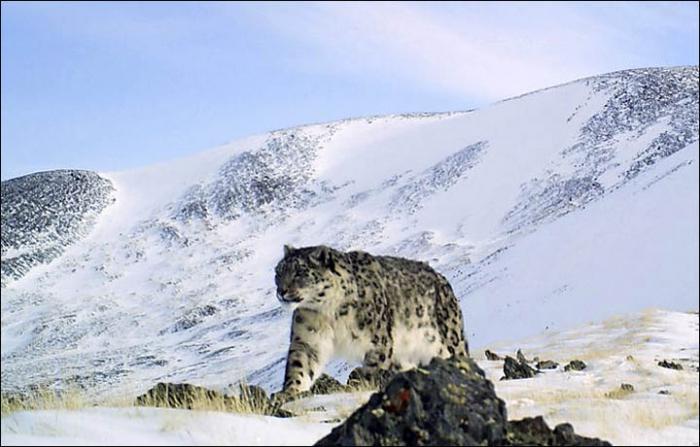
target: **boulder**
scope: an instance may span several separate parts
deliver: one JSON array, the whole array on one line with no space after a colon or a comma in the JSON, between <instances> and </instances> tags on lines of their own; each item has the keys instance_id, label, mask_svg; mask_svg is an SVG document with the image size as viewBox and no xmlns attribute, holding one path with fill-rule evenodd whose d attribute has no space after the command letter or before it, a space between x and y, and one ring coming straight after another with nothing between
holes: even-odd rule
<instances>
[{"instance_id":1,"label":"boulder","mask_svg":"<svg viewBox=\"0 0 700 447\"><path fill-rule=\"evenodd\" d=\"M347 392L352 389L348 386L343 384L336 379L331 376L327 374L323 373L318 378L314 383L310 389L311 394L329 394L339 392Z\"/></svg>"},{"instance_id":2,"label":"boulder","mask_svg":"<svg viewBox=\"0 0 700 447\"><path fill-rule=\"evenodd\" d=\"M683 368L681 364L674 362L665 360L658 362L658 366L659 366L670 369L678 370L682 370Z\"/></svg>"},{"instance_id":3,"label":"boulder","mask_svg":"<svg viewBox=\"0 0 700 447\"><path fill-rule=\"evenodd\" d=\"M485 356L487 360L495 361L498 360L503 360L503 357L489 350L485 350Z\"/></svg>"},{"instance_id":4,"label":"boulder","mask_svg":"<svg viewBox=\"0 0 700 447\"><path fill-rule=\"evenodd\" d=\"M483 372L472 359L452 360L434 358L428 366L396 374L381 392L373 394L368 402L356 411L342 424L334 429L330 434L318 441L315 445L464 445L493 444L505 438L506 413L504 402L496 396L492 383L486 379Z\"/></svg>"},{"instance_id":5,"label":"boulder","mask_svg":"<svg viewBox=\"0 0 700 447\"><path fill-rule=\"evenodd\" d=\"M504 373L504 377L501 378L501 380L506 380L528 378L534 377L534 375L538 372L532 368L524 362L515 359L509 356L506 356L503 369Z\"/></svg>"},{"instance_id":6,"label":"boulder","mask_svg":"<svg viewBox=\"0 0 700 447\"><path fill-rule=\"evenodd\" d=\"M572 360L564 367L564 371L568 371L572 370L579 371L585 369L587 366L583 361L579 360Z\"/></svg>"},{"instance_id":7,"label":"boulder","mask_svg":"<svg viewBox=\"0 0 700 447\"><path fill-rule=\"evenodd\" d=\"M530 363L530 359L529 361L522 352L521 349L518 349L516 353L516 357L519 362L524 363Z\"/></svg>"},{"instance_id":8,"label":"boulder","mask_svg":"<svg viewBox=\"0 0 700 447\"><path fill-rule=\"evenodd\" d=\"M484 373L472 359L448 359L434 358L428 366L397 373L382 390L372 395L367 403L354 412L348 419L315 444L319 446L339 445L343 446L366 445L482 445L511 446L515 445L570 446L586 445L597 446L611 444L596 438L586 438L575 434L572 426L566 423L558 425L552 431L541 416L508 422L505 404L496 394L492 383L485 377Z\"/></svg>"},{"instance_id":9,"label":"boulder","mask_svg":"<svg viewBox=\"0 0 700 447\"><path fill-rule=\"evenodd\" d=\"M261 388L256 386L240 385L240 396L228 396L213 390L198 386L185 383L180 384L168 383L159 383L144 394L137 397L135 403L139 406L148 406L187 409L212 409L224 411L243 412L268 415L280 417L290 417L294 415L290 412L280 408L269 399L266 392Z\"/></svg>"},{"instance_id":10,"label":"boulder","mask_svg":"<svg viewBox=\"0 0 700 447\"><path fill-rule=\"evenodd\" d=\"M516 421L509 421L507 427L507 432L506 439L497 445L502 445L515 446L519 445L536 446L611 446L609 442L601 440L597 438L589 438L576 435L571 424L563 423L555 426L554 430L550 429L541 416L533 418L526 418Z\"/></svg>"},{"instance_id":11,"label":"boulder","mask_svg":"<svg viewBox=\"0 0 700 447\"><path fill-rule=\"evenodd\" d=\"M206 401L211 402L215 401L224 403L227 397L217 391L211 390L198 386L185 383L181 384L167 383L159 383L142 395L136 398L136 405L175 408L193 409L198 405Z\"/></svg>"},{"instance_id":12,"label":"boulder","mask_svg":"<svg viewBox=\"0 0 700 447\"><path fill-rule=\"evenodd\" d=\"M544 361L539 361L536 363L536 367L538 370L547 369L556 369L559 365L558 363L550 360L542 360Z\"/></svg>"}]
</instances>

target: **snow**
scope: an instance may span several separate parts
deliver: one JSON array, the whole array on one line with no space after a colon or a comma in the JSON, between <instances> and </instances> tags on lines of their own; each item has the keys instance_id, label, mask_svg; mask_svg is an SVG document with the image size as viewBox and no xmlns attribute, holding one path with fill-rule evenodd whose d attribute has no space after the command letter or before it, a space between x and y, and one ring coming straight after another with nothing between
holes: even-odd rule
<instances>
[{"instance_id":1,"label":"snow","mask_svg":"<svg viewBox=\"0 0 700 447\"><path fill-rule=\"evenodd\" d=\"M504 336L503 328L507 328L507 338L523 337L542 330L566 328L579 323L630 312L652 306L662 306L672 309L688 310L697 309L698 273L698 187L698 143L687 148L687 153L678 152L654 166L647 177L637 178L609 195L561 218L547 226L547 230L529 234L499 256L499 262L488 265L475 277L453 279L453 285L467 287L475 282L485 283L461 301L468 331L475 344L480 345Z\"/></svg>"},{"instance_id":2,"label":"snow","mask_svg":"<svg viewBox=\"0 0 700 447\"><path fill-rule=\"evenodd\" d=\"M327 424L302 422L295 420L253 415L242 415L213 412L152 408L92 408L77 410L50 410L15 413L1 420L2 445L246 445L250 446L265 445L311 445L330 431Z\"/></svg>"},{"instance_id":3,"label":"snow","mask_svg":"<svg viewBox=\"0 0 700 447\"><path fill-rule=\"evenodd\" d=\"M506 401L509 419L543 415L550 427L563 422L571 423L578 434L603 438L617 445L698 445L698 366L699 358L698 329L700 321L697 313L672 312L651 309L640 313L617 317L556 333L549 331L524 340L501 342L487 347L500 355L513 355L521 348L526 356L558 361L560 365L557 370L547 370L531 379L501 381L503 361L485 361L482 350L471 351L495 386L497 395ZM289 403L284 407L302 416L285 419L261 416L213 412L129 407L114 408L98 407L75 410L51 410L18 412L3 417L0 426L2 445L311 445L369 399L370 392L313 396ZM588 366L582 371L563 372L563 365L573 359L584 360ZM685 369L679 371L663 368L656 364L661 360L680 362ZM634 392L619 393L621 383L633 384ZM670 394L658 394L662 389Z\"/></svg>"},{"instance_id":4,"label":"snow","mask_svg":"<svg viewBox=\"0 0 700 447\"><path fill-rule=\"evenodd\" d=\"M614 445L698 445L700 430L698 415L699 382L698 377L698 327L700 322L697 312L687 313L650 309L639 314L614 317L601 323L594 323L575 329L554 333L550 331L526 340L491 345L487 348L501 355L514 355L520 348L528 359L537 356L542 360L554 360L561 365L555 370L546 370L530 379L499 381L503 374L501 361L486 361L481 351L474 354L495 385L497 394L506 401L509 419L543 415L550 426L565 422L571 422L578 434L606 439ZM574 359L583 360L588 366L582 371L563 373L564 365ZM657 363L663 360L678 362L685 368L680 371L659 367ZM632 384L634 391L628 394L619 392L622 383ZM663 390L670 394L658 394Z\"/></svg>"}]
</instances>

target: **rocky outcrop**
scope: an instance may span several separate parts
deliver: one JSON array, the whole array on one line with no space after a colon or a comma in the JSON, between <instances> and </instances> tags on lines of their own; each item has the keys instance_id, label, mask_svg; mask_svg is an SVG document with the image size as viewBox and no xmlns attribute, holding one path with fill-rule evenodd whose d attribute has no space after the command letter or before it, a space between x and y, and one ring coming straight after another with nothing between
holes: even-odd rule
<instances>
[{"instance_id":1,"label":"rocky outcrop","mask_svg":"<svg viewBox=\"0 0 700 447\"><path fill-rule=\"evenodd\" d=\"M683 368L681 364L675 362L664 360L658 362L658 366L670 369L678 370L682 370Z\"/></svg>"},{"instance_id":2,"label":"rocky outcrop","mask_svg":"<svg viewBox=\"0 0 700 447\"><path fill-rule=\"evenodd\" d=\"M492 383L486 379L482 370L471 359L460 362L434 358L428 367L397 373L383 390L371 396L370 400L327 436L318 441L316 445L474 445L481 443L493 444L505 437L504 427L507 421L505 403L496 396Z\"/></svg>"},{"instance_id":3,"label":"rocky outcrop","mask_svg":"<svg viewBox=\"0 0 700 447\"><path fill-rule=\"evenodd\" d=\"M485 356L487 360L495 361L499 360L503 360L503 357L489 350L486 350L485 352Z\"/></svg>"},{"instance_id":4,"label":"rocky outcrop","mask_svg":"<svg viewBox=\"0 0 700 447\"><path fill-rule=\"evenodd\" d=\"M336 379L329 375L324 373L319 376L310 389L311 394L328 394L340 392L347 392L353 390L349 385L344 385Z\"/></svg>"},{"instance_id":5,"label":"rocky outcrop","mask_svg":"<svg viewBox=\"0 0 700 447\"><path fill-rule=\"evenodd\" d=\"M505 403L496 394L492 383L486 379L484 373L472 359L446 359L434 358L428 366L396 374L382 390L372 395L369 401L355 412L343 423L315 444L320 446L331 445L568 445L611 445L605 441L576 435L571 424L561 424L551 430L541 417L508 422Z\"/></svg>"},{"instance_id":6,"label":"rocky outcrop","mask_svg":"<svg viewBox=\"0 0 700 447\"><path fill-rule=\"evenodd\" d=\"M317 135L302 128L273 131L263 146L256 150L245 151L232 157L221 166L217 177L209 183L193 185L179 202L174 205L175 212L172 217L178 222L204 221L212 225L213 219L236 220L245 215L282 215L290 209L303 209L328 199L332 196L333 187L313 178L314 169L313 164L323 140L330 135Z\"/></svg>"},{"instance_id":7,"label":"rocky outcrop","mask_svg":"<svg viewBox=\"0 0 700 447\"><path fill-rule=\"evenodd\" d=\"M517 360L509 356L506 356L503 369L504 373L504 377L500 380L522 379L534 377L534 375L538 372L525 363L527 362Z\"/></svg>"},{"instance_id":8,"label":"rocky outcrop","mask_svg":"<svg viewBox=\"0 0 700 447\"><path fill-rule=\"evenodd\" d=\"M542 360L544 361L539 361L536 363L536 367L538 370L547 369L556 369L559 365L557 362L549 360Z\"/></svg>"},{"instance_id":9,"label":"rocky outcrop","mask_svg":"<svg viewBox=\"0 0 700 447\"><path fill-rule=\"evenodd\" d=\"M520 445L535 446L607 446L611 443L595 438L583 437L575 434L571 424L563 423L558 425L552 430L545 422L541 415L534 418L525 418L521 420L508 422L506 438L497 444L512 446Z\"/></svg>"},{"instance_id":10,"label":"rocky outcrop","mask_svg":"<svg viewBox=\"0 0 700 447\"><path fill-rule=\"evenodd\" d=\"M139 406L148 406L187 409L191 410L195 409L208 410L230 411L261 414L282 417L292 417L293 413L282 409L269 398L264 390L257 386L239 385L239 396L230 396L199 386L184 383L180 384L168 383L159 383L155 386L135 399L135 404Z\"/></svg>"},{"instance_id":11,"label":"rocky outcrop","mask_svg":"<svg viewBox=\"0 0 700 447\"><path fill-rule=\"evenodd\" d=\"M516 357L519 362L524 363L529 363L532 361L528 359L527 359L523 353L521 349L518 349L516 353Z\"/></svg>"},{"instance_id":12,"label":"rocky outcrop","mask_svg":"<svg viewBox=\"0 0 700 447\"><path fill-rule=\"evenodd\" d=\"M23 276L35 266L49 262L63 253L65 248L85 236L91 229L98 214L113 201L112 195L113 187L110 181L93 172L77 170L57 170L31 174L1 182L0 192L1 238L2 265L1 270L1 281L3 286Z\"/></svg>"},{"instance_id":13,"label":"rocky outcrop","mask_svg":"<svg viewBox=\"0 0 700 447\"><path fill-rule=\"evenodd\" d=\"M564 371L568 371L572 370L576 371L580 371L586 368L587 366L584 361L578 360L572 360L564 367Z\"/></svg>"}]
</instances>

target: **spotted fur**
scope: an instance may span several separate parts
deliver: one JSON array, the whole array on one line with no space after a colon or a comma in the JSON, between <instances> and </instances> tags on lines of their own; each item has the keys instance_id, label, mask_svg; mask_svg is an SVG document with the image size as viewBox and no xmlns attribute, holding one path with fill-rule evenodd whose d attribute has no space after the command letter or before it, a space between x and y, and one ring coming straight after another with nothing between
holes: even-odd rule
<instances>
[{"instance_id":1,"label":"spotted fur","mask_svg":"<svg viewBox=\"0 0 700 447\"><path fill-rule=\"evenodd\" d=\"M464 335L462 314L457 300L448 281L425 263L395 257L375 256L360 251L342 252L323 246L295 249L285 245L284 258L277 264L275 277L278 300L296 307L292 317L291 338L285 373L283 391L294 394L309 389L331 357L343 357L350 361L362 361L364 370L369 373L378 368L388 369L392 368L403 369L427 362L434 356L446 358L455 355L468 356L468 346Z\"/></svg>"}]
</instances>

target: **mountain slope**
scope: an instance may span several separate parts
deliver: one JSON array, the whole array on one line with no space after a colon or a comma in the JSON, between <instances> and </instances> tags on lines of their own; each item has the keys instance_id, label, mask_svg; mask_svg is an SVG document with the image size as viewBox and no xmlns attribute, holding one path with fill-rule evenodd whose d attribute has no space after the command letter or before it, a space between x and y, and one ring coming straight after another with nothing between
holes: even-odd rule
<instances>
[{"instance_id":1,"label":"mountain slope","mask_svg":"<svg viewBox=\"0 0 700 447\"><path fill-rule=\"evenodd\" d=\"M65 247L75 242L91 230L96 216L108 205L112 188L110 182L96 174L88 171L60 170L28 175L2 182L2 203L1 207L2 225L2 285L11 280L20 278L37 264L46 263L61 255Z\"/></svg>"},{"instance_id":2,"label":"mountain slope","mask_svg":"<svg viewBox=\"0 0 700 447\"><path fill-rule=\"evenodd\" d=\"M655 305L680 310L697 309L698 272L698 67L624 71L578 81L504 101L477 111L363 118L282 130L241 140L189 158L132 171L100 174L113 188L114 203L102 210L86 236L73 238L59 258L5 278L6 254L3 250L2 329L3 391L38 384L76 383L99 392L133 387L141 391L157 381L185 381L222 387L243 378L271 389L280 385L288 340L289 316L281 311L274 296L273 269L286 242L298 246L325 243L341 250L358 249L425 260L448 277L460 298L471 346L479 346L499 339L519 337ZM3 231L3 246L19 244ZM335 363L333 370L341 375L347 366ZM3 228L7 185L3 182Z\"/></svg>"}]
</instances>

